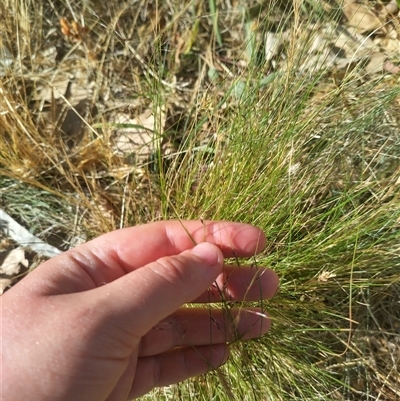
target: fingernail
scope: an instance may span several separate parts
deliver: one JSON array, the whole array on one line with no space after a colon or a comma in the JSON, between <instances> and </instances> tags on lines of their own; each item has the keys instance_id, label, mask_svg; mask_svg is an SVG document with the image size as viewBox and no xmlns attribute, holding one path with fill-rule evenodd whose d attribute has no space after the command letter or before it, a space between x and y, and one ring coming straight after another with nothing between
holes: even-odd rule
<instances>
[{"instance_id":1,"label":"fingernail","mask_svg":"<svg viewBox=\"0 0 400 401\"><path fill-rule=\"evenodd\" d=\"M207 264L211 266L213 266L218 265L222 263L222 258L221 251L216 246L209 243L204 242L197 245L193 248L190 252L194 254L200 258Z\"/></svg>"}]
</instances>

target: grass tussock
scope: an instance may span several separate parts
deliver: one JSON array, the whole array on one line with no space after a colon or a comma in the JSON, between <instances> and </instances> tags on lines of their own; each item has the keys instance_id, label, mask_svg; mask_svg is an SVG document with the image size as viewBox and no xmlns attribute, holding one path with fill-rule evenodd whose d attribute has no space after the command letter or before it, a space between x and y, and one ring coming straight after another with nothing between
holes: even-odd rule
<instances>
[{"instance_id":1,"label":"grass tussock","mask_svg":"<svg viewBox=\"0 0 400 401\"><path fill-rule=\"evenodd\" d=\"M225 219L254 223L264 229L269 240L265 252L246 263L273 267L281 276L281 290L273 300L263 303L274 322L270 334L256 341L233 344L231 361L218 371L180 385L156 391L144 399L333 400L399 400L400 326L400 244L400 92L397 75L366 70L369 56L352 53L352 59L343 64L338 51L336 58L317 49L320 31L330 32L330 44L340 41L335 34L348 27L339 2L314 1L268 2L140 2L134 5L122 2L40 1L6 2L0 8L3 22L0 93L0 175L1 206L44 239L64 249L112 229L162 218ZM389 13L384 26L397 23L398 15ZM380 32L367 32L362 40L379 38ZM121 146L121 138L129 137L129 146ZM391 52L391 61L398 62L399 54ZM279 44L276 49L267 44L273 39ZM12 55L12 63L6 61L5 53Z\"/></svg>"}]
</instances>

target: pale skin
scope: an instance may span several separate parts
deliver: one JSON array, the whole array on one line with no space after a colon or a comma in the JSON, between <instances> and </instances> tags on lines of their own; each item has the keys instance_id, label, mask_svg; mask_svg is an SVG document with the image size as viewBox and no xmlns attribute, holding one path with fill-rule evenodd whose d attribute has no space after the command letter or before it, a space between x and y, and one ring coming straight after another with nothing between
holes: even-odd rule
<instances>
[{"instance_id":1,"label":"pale skin","mask_svg":"<svg viewBox=\"0 0 400 401\"><path fill-rule=\"evenodd\" d=\"M271 298L278 289L278 277L272 270L265 268L223 266L225 257L250 257L263 250L266 240L262 231L250 225L228 222L166 221L120 230L107 234L45 262L1 297L2 324L1 337L1 400L118 401L139 397L154 388L171 384L205 373L225 363L229 355L229 342L239 339L247 340L265 334L271 323L262 309L233 309L231 318L221 310L206 308L202 304L195 308L181 307L187 303L214 303L221 300L221 290L224 298L230 301L254 301Z\"/></svg>"}]
</instances>

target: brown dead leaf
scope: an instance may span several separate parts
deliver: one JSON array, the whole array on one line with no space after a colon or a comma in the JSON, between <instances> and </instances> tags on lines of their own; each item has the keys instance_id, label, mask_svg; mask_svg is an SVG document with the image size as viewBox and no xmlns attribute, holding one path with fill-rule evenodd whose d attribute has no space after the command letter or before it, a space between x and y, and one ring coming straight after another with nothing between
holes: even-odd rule
<instances>
[{"instance_id":1,"label":"brown dead leaf","mask_svg":"<svg viewBox=\"0 0 400 401\"><path fill-rule=\"evenodd\" d=\"M323 271L318 277L318 282L326 282L331 278L332 278L336 277L336 274L328 271Z\"/></svg>"},{"instance_id":2,"label":"brown dead leaf","mask_svg":"<svg viewBox=\"0 0 400 401\"><path fill-rule=\"evenodd\" d=\"M115 149L119 155L127 155L134 154L139 160L143 160L150 155L153 150L156 149L160 141L155 134L155 130L163 127L165 123L165 113L161 113L161 118L157 122L152 110L146 110L137 117L131 118L126 114L118 114L115 123L118 127L116 132Z\"/></svg>"},{"instance_id":3,"label":"brown dead leaf","mask_svg":"<svg viewBox=\"0 0 400 401\"><path fill-rule=\"evenodd\" d=\"M370 57L370 59L368 63L365 67L366 72L370 74L379 72L383 70L383 67L386 57L383 53L377 52L373 52Z\"/></svg>"},{"instance_id":4,"label":"brown dead leaf","mask_svg":"<svg viewBox=\"0 0 400 401\"><path fill-rule=\"evenodd\" d=\"M37 96L38 94L38 99L50 102L54 99L59 99L65 96L70 88L70 84L71 86L70 80L67 76L63 76L58 78L58 77L52 82L48 85L39 86Z\"/></svg>"},{"instance_id":5,"label":"brown dead leaf","mask_svg":"<svg viewBox=\"0 0 400 401\"><path fill-rule=\"evenodd\" d=\"M0 275L12 276L17 275L22 267L28 268L28 261L25 257L25 253L24 249L20 248L15 248L9 252L3 261L2 265L0 267Z\"/></svg>"},{"instance_id":6,"label":"brown dead leaf","mask_svg":"<svg viewBox=\"0 0 400 401\"><path fill-rule=\"evenodd\" d=\"M321 54L313 55L307 58L303 64L299 66L299 71L306 72L313 72L318 71L325 68L330 68L334 65L335 61L335 57L331 54L330 49L325 49Z\"/></svg>"},{"instance_id":7,"label":"brown dead leaf","mask_svg":"<svg viewBox=\"0 0 400 401\"><path fill-rule=\"evenodd\" d=\"M354 3L349 3L343 7L343 11L348 21L348 25L356 28L358 32L363 33L375 31L380 30L384 30L382 23L378 17L367 6Z\"/></svg>"},{"instance_id":8,"label":"brown dead leaf","mask_svg":"<svg viewBox=\"0 0 400 401\"><path fill-rule=\"evenodd\" d=\"M400 54L400 43L398 39L386 38L384 38L380 43L381 47L384 49L387 54L393 54L397 53Z\"/></svg>"},{"instance_id":9,"label":"brown dead leaf","mask_svg":"<svg viewBox=\"0 0 400 401\"><path fill-rule=\"evenodd\" d=\"M372 52L370 59L368 63L365 67L366 72L370 74L372 73L376 73L382 71L386 71L392 74L398 74L400 71L400 67L393 64L390 60L386 60L387 56L383 53L378 52L374 52L373 54Z\"/></svg>"},{"instance_id":10,"label":"brown dead leaf","mask_svg":"<svg viewBox=\"0 0 400 401\"><path fill-rule=\"evenodd\" d=\"M39 85L38 90L36 95L38 100L49 102L56 100L63 100L64 98L68 99L71 104L75 104L84 99L91 98L94 89L95 83L94 81L89 81L85 71L78 67L74 70L73 74L66 73L58 74L50 81Z\"/></svg>"},{"instance_id":11,"label":"brown dead leaf","mask_svg":"<svg viewBox=\"0 0 400 401\"><path fill-rule=\"evenodd\" d=\"M267 32L265 35L265 56L266 62L270 62L272 59L278 55L283 42L282 37L277 34L278 33L271 32Z\"/></svg>"},{"instance_id":12,"label":"brown dead leaf","mask_svg":"<svg viewBox=\"0 0 400 401\"><path fill-rule=\"evenodd\" d=\"M0 278L0 295L2 295L7 287L8 287L12 284L12 280L7 278Z\"/></svg>"},{"instance_id":13,"label":"brown dead leaf","mask_svg":"<svg viewBox=\"0 0 400 401\"><path fill-rule=\"evenodd\" d=\"M350 28L348 29L341 29L336 31L335 34L334 46L337 48L342 49L345 54L346 54L346 58L351 58L355 61L363 57L367 56L376 45L371 39L362 35L357 32L355 28Z\"/></svg>"},{"instance_id":14,"label":"brown dead leaf","mask_svg":"<svg viewBox=\"0 0 400 401\"><path fill-rule=\"evenodd\" d=\"M59 22L61 31L66 38L72 42L82 41L86 38L85 37L88 32L88 28L85 26L80 25L78 22L74 21L70 22L65 18L61 18Z\"/></svg>"},{"instance_id":15,"label":"brown dead leaf","mask_svg":"<svg viewBox=\"0 0 400 401\"><path fill-rule=\"evenodd\" d=\"M390 14L395 14L399 11L399 7L396 2L396 0L392 0L384 7L386 8L386 12Z\"/></svg>"},{"instance_id":16,"label":"brown dead leaf","mask_svg":"<svg viewBox=\"0 0 400 401\"><path fill-rule=\"evenodd\" d=\"M341 58L340 60L339 58L335 65L337 70L346 70L350 67L352 67L360 60L357 58Z\"/></svg>"}]
</instances>

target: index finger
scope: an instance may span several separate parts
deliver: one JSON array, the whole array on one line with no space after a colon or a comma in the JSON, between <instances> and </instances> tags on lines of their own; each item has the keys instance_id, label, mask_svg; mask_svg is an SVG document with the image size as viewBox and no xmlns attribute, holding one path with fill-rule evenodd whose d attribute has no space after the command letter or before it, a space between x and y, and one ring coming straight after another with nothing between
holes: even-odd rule
<instances>
[{"instance_id":1,"label":"index finger","mask_svg":"<svg viewBox=\"0 0 400 401\"><path fill-rule=\"evenodd\" d=\"M207 242L217 245L223 253L224 257L248 257L258 253L264 249L266 241L265 236L261 229L248 224L218 221L172 221L162 221L144 225L126 228L105 234L95 239L46 262L36 271L40 271L47 276L46 292L59 292L59 288L63 287L63 293L87 290L113 281L137 269L163 257L175 255L192 248L198 243Z\"/></svg>"},{"instance_id":2,"label":"index finger","mask_svg":"<svg viewBox=\"0 0 400 401\"><path fill-rule=\"evenodd\" d=\"M213 221L162 221L132 228L128 228L108 234L103 240L115 242L113 257L119 260L124 269L128 272L154 261L162 257L175 255L192 248L198 243L207 242L217 245L223 253L224 257L246 257L254 255L262 251L266 243L266 239L262 230L252 225L233 222ZM103 236L97 240L102 241Z\"/></svg>"}]
</instances>

